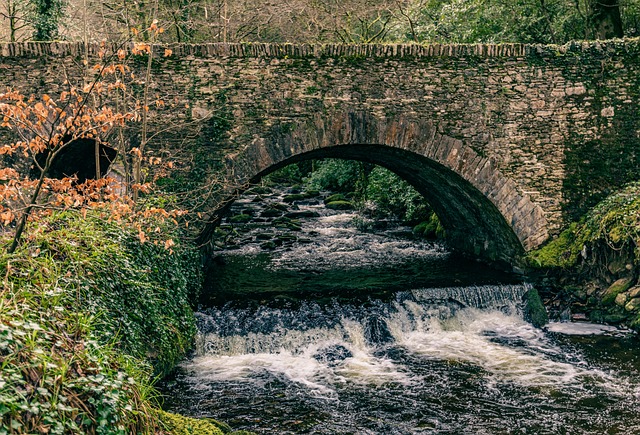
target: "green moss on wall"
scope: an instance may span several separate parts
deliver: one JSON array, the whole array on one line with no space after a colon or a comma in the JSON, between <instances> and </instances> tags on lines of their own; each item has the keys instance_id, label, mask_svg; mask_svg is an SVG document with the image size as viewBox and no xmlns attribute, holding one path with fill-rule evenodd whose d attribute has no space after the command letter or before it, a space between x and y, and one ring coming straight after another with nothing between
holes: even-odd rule
<instances>
[{"instance_id":1,"label":"green moss on wall","mask_svg":"<svg viewBox=\"0 0 640 435\"><path fill-rule=\"evenodd\" d=\"M595 250L607 248L616 251L621 251L629 246L634 253L636 263L640 262L640 182L634 182L617 192L609 196L586 214L579 222L572 224L555 239L539 249L528 253L528 263L534 267L547 268L569 268L578 265L583 252L586 257Z\"/></svg>"}]
</instances>

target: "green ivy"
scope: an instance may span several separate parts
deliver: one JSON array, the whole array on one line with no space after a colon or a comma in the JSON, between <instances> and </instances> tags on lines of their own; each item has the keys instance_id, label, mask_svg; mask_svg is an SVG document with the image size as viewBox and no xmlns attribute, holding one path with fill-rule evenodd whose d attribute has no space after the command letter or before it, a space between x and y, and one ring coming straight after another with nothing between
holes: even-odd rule
<instances>
[{"instance_id":1,"label":"green ivy","mask_svg":"<svg viewBox=\"0 0 640 435\"><path fill-rule=\"evenodd\" d=\"M0 301L0 433L105 434L154 433L157 423L151 373L161 373L171 368L190 347L195 330L193 313L188 302L200 286L199 259L194 251L180 244L176 228L170 222L154 221L161 239L170 238L178 242L171 252L151 242L140 243L137 231L130 226L109 221L108 215L96 210L83 215L75 211L54 214L41 222L31 224L24 242L16 253L9 255L4 248L0 257L0 272L5 279Z\"/></svg>"}]
</instances>

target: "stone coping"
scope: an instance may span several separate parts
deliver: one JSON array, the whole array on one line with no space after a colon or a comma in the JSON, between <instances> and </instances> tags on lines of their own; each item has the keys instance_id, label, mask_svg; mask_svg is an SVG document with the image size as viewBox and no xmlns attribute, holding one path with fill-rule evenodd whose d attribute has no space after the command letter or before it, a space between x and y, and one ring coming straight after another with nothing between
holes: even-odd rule
<instances>
[{"instance_id":1,"label":"stone coping","mask_svg":"<svg viewBox=\"0 0 640 435\"><path fill-rule=\"evenodd\" d=\"M226 43L190 44L158 44L153 47L162 56L166 47L172 50L171 58L191 57L217 58L221 57L244 58L360 58L439 58L443 57L458 58L476 57L485 58L521 58L534 56L543 57L554 57L567 54L592 53L611 54L629 52L640 52L640 38L599 41L573 41L563 45L552 45L508 43L495 44L313 44ZM0 58L54 56L80 56L85 54L85 44L81 42L21 42L17 43L0 43ZM89 43L87 47L90 55L96 55L103 46L99 43ZM105 47L111 52L123 47L130 48L131 44L119 45L115 43L107 43Z\"/></svg>"}]
</instances>

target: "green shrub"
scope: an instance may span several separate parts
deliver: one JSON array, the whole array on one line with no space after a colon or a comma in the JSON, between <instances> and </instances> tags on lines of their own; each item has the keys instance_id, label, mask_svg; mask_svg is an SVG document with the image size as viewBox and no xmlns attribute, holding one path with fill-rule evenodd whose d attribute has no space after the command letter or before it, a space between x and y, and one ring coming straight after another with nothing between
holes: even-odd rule
<instances>
[{"instance_id":1,"label":"green shrub","mask_svg":"<svg viewBox=\"0 0 640 435\"><path fill-rule=\"evenodd\" d=\"M317 162L315 169L305 181L309 189L324 190L329 190L339 192L348 192L357 191L358 184L362 177L363 170L363 164L357 161L334 159L328 159Z\"/></svg>"},{"instance_id":2,"label":"green shrub","mask_svg":"<svg viewBox=\"0 0 640 435\"><path fill-rule=\"evenodd\" d=\"M172 224L156 221L151 222L158 230L156 243L140 243L138 230L110 221L99 211L89 211L84 218L79 212L55 213L41 222L31 224L23 243L13 255L6 254L6 247L0 255L0 272L5 279L0 302L0 412L2 423L0 433L94 433L101 434L154 433L158 426L153 407L152 372L161 373L171 368L191 345L195 329L193 314L188 302L200 286L199 260L195 252L180 245ZM170 237L177 243L169 252L161 241Z\"/></svg>"},{"instance_id":3,"label":"green shrub","mask_svg":"<svg viewBox=\"0 0 640 435\"><path fill-rule=\"evenodd\" d=\"M415 190L411 185L392 172L382 167L377 166L369 173L366 191L366 199L375 203L378 213L383 216L394 216L408 222L415 223L429 219L432 212L430 207L422 195Z\"/></svg>"}]
</instances>

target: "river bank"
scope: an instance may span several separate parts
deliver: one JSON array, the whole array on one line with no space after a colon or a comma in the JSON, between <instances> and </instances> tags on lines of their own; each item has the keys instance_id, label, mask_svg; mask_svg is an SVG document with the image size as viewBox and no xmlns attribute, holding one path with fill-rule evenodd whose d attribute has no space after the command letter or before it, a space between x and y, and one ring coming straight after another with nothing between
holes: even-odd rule
<instances>
[{"instance_id":1,"label":"river bank","mask_svg":"<svg viewBox=\"0 0 640 435\"><path fill-rule=\"evenodd\" d=\"M103 434L221 434L230 428L210 421L198 421L161 411L157 394L153 386L155 377L170 372L192 346L196 323L190 303L201 288L200 261L196 250L180 243L175 225L159 219L152 222L162 236L142 243L137 230L129 225L112 222L99 210L91 210L86 213L72 211L56 213L30 227L20 248L13 254L0 253L0 272L4 278L0 302L0 433ZM163 246L170 236L175 241L171 252Z\"/></svg>"},{"instance_id":2,"label":"river bank","mask_svg":"<svg viewBox=\"0 0 640 435\"><path fill-rule=\"evenodd\" d=\"M527 259L532 270L531 275L544 296L547 307L552 315L563 320L587 320L640 330L640 183L632 183L622 190L611 195L597 205L578 222L571 225L555 239L540 249L529 254Z\"/></svg>"}]
</instances>

